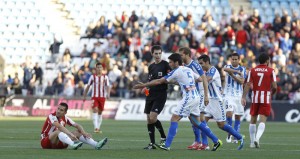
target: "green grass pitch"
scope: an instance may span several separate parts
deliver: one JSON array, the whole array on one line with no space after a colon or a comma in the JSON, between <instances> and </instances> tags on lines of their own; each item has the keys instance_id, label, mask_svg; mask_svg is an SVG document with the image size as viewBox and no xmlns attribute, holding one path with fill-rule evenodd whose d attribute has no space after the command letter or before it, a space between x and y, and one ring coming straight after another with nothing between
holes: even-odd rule
<instances>
[{"instance_id":1,"label":"green grass pitch","mask_svg":"<svg viewBox=\"0 0 300 159\"><path fill-rule=\"evenodd\" d=\"M171 151L153 150L142 150L149 142L145 121L126 121L104 120L102 126L103 134L96 134L92 133L93 137L98 140L108 136L109 139L107 145L104 146L102 150L95 150L88 145L83 145L79 150L43 150L40 146L40 132L45 118L6 118L0 117L0 159L51 159L55 158L74 159L94 158L111 159L145 159L152 158L169 159L173 158L180 159L194 158L213 159L239 159L256 159L260 158L265 159L300 159L300 130L299 123L294 124L269 122L267 123L265 132L260 142L262 148L258 149L249 149L249 142L248 123L242 121L241 132L246 135L245 146L243 150L239 151L236 150L237 144L229 144L225 142L226 133L218 129L215 122L210 122L209 125L213 131L223 142L223 146L216 152L208 151L197 151L187 150L186 148L194 139L190 123L186 122L180 122L178 132L171 147ZM92 131L92 121L84 119L75 119L75 121L83 125L87 131ZM169 122L162 122L166 133L168 132ZM156 130L156 140L159 141L159 134Z\"/></svg>"}]
</instances>

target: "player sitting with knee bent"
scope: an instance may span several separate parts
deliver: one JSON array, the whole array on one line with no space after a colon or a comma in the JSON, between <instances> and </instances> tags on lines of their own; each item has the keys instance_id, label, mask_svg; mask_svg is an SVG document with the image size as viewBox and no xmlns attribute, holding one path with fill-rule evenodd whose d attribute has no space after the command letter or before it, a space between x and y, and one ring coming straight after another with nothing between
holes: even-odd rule
<instances>
[{"instance_id":1,"label":"player sitting with knee bent","mask_svg":"<svg viewBox=\"0 0 300 159\"><path fill-rule=\"evenodd\" d=\"M80 147L81 147L83 143L89 144L90 145L96 149L100 150L106 143L107 141L107 137L102 140L98 142L95 141L89 133L85 132L85 131L82 126L74 122L73 120L66 116L68 108L68 105L65 103L60 103L56 111L48 116L46 120L42 129L41 136L41 147L44 149L64 149L68 147L69 145L72 149L76 150ZM74 127L78 130L71 132L67 129L65 127L66 124Z\"/></svg>"}]
</instances>

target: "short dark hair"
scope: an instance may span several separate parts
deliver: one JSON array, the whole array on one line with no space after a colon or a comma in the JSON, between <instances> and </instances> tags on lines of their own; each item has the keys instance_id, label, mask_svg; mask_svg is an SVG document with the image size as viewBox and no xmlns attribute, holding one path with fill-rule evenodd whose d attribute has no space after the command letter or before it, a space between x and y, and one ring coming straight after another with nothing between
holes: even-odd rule
<instances>
[{"instance_id":1,"label":"short dark hair","mask_svg":"<svg viewBox=\"0 0 300 159\"><path fill-rule=\"evenodd\" d=\"M258 60L260 64L262 64L266 63L267 59L268 61L269 59L270 58L268 54L264 53L263 53L259 55Z\"/></svg>"},{"instance_id":2,"label":"short dark hair","mask_svg":"<svg viewBox=\"0 0 300 159\"><path fill-rule=\"evenodd\" d=\"M210 65L210 57L209 56L204 54L205 55L201 55L198 59L199 60L197 61L202 60L205 62L209 62Z\"/></svg>"},{"instance_id":3,"label":"short dark hair","mask_svg":"<svg viewBox=\"0 0 300 159\"><path fill-rule=\"evenodd\" d=\"M64 102L62 102L58 105L61 106L65 107L65 111L69 110L68 109L68 104Z\"/></svg>"},{"instance_id":4,"label":"short dark hair","mask_svg":"<svg viewBox=\"0 0 300 159\"><path fill-rule=\"evenodd\" d=\"M191 52L190 48L186 47L181 47L179 50L180 53L182 51L184 54L189 56L190 58L191 56Z\"/></svg>"},{"instance_id":5,"label":"short dark hair","mask_svg":"<svg viewBox=\"0 0 300 159\"><path fill-rule=\"evenodd\" d=\"M96 67L100 65L102 66L102 63L98 62L97 64L96 62Z\"/></svg>"},{"instance_id":6,"label":"short dark hair","mask_svg":"<svg viewBox=\"0 0 300 159\"><path fill-rule=\"evenodd\" d=\"M152 46L151 50L151 54L155 51L153 50L158 50L162 51L162 47L159 45L156 45Z\"/></svg>"},{"instance_id":7,"label":"short dark hair","mask_svg":"<svg viewBox=\"0 0 300 159\"><path fill-rule=\"evenodd\" d=\"M235 56L239 58L237 59L240 59L240 55L237 53L233 53L229 56L231 57Z\"/></svg>"},{"instance_id":8,"label":"short dark hair","mask_svg":"<svg viewBox=\"0 0 300 159\"><path fill-rule=\"evenodd\" d=\"M177 53L175 53L171 54L168 58L168 59L173 61L174 63L177 62L178 62L179 65L182 65L182 60L181 56Z\"/></svg>"}]
</instances>

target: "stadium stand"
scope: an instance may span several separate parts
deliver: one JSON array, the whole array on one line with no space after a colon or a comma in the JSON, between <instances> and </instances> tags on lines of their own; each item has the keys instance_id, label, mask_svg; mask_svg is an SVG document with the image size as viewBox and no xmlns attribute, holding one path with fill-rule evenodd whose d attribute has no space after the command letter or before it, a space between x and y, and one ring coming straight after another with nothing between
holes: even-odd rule
<instances>
[{"instance_id":1,"label":"stadium stand","mask_svg":"<svg viewBox=\"0 0 300 159\"><path fill-rule=\"evenodd\" d=\"M242 64L248 68L255 66L255 57L261 52L268 52L272 58L272 66L278 75L280 90L275 99L293 99L293 95L300 87L299 81L300 63L297 59L300 55L300 40L299 0L254 0L243 2L249 4L250 8L233 9L236 2L227 0L163 0L119 0L115 1L99 0L48 0L44 1L32 0L1 0L0 5L1 18L0 29L0 50L6 65L4 78L2 77L1 84L12 89L18 87L7 80L9 74L13 78L19 78L22 89L29 89L28 94L37 95L65 95L69 92L58 91L57 87L72 85L76 90L79 82L86 83L93 70L93 65L97 61L101 61L111 79L112 87L112 96L119 97L118 92L119 86L116 82L123 72L128 79L126 97L138 97L142 95L129 87L139 80L147 80L146 66L152 60L149 51L152 46L158 44L163 46L164 52L170 53L182 46L187 46L192 49L194 58L204 53L210 55L214 64L220 69L227 61L227 55L234 51L242 54ZM64 32L69 29L70 33L61 35L63 42L59 50L59 60L54 63L53 57L48 51L55 35ZM38 61L43 72L41 83L32 76L32 83L26 88L22 85L26 72L32 75L39 69L32 66ZM62 13L67 22L71 23L70 27L60 28L55 24L55 20L59 19L57 11ZM61 7L55 10L45 9L45 2ZM170 86L170 97L176 97L178 89ZM41 93L37 93L35 89L41 86L45 90ZM254 14L246 14L253 10L257 12ZM72 30L79 29L78 33ZM54 92L47 91L53 88Z\"/></svg>"}]
</instances>

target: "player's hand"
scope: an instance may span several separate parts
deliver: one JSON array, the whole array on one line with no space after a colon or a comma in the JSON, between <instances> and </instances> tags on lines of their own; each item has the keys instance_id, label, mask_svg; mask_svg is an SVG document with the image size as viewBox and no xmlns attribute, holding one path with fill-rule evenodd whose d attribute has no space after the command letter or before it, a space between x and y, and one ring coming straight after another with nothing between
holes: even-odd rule
<instances>
[{"instance_id":1,"label":"player's hand","mask_svg":"<svg viewBox=\"0 0 300 159\"><path fill-rule=\"evenodd\" d=\"M246 106L246 100L247 99L243 98L241 100L242 105L245 106Z\"/></svg>"},{"instance_id":2,"label":"player's hand","mask_svg":"<svg viewBox=\"0 0 300 159\"><path fill-rule=\"evenodd\" d=\"M204 98L204 103L206 107L209 103L209 100L207 96L205 97Z\"/></svg>"},{"instance_id":3,"label":"player's hand","mask_svg":"<svg viewBox=\"0 0 300 159\"><path fill-rule=\"evenodd\" d=\"M87 133L82 133L82 135L85 136L83 137L88 139L92 137L91 134Z\"/></svg>"},{"instance_id":4,"label":"player's hand","mask_svg":"<svg viewBox=\"0 0 300 159\"><path fill-rule=\"evenodd\" d=\"M77 141L79 139L73 134L71 134L70 137L72 141Z\"/></svg>"},{"instance_id":5,"label":"player's hand","mask_svg":"<svg viewBox=\"0 0 300 159\"><path fill-rule=\"evenodd\" d=\"M138 84L134 86L133 85L133 89L139 89L144 88L143 84Z\"/></svg>"}]
</instances>

